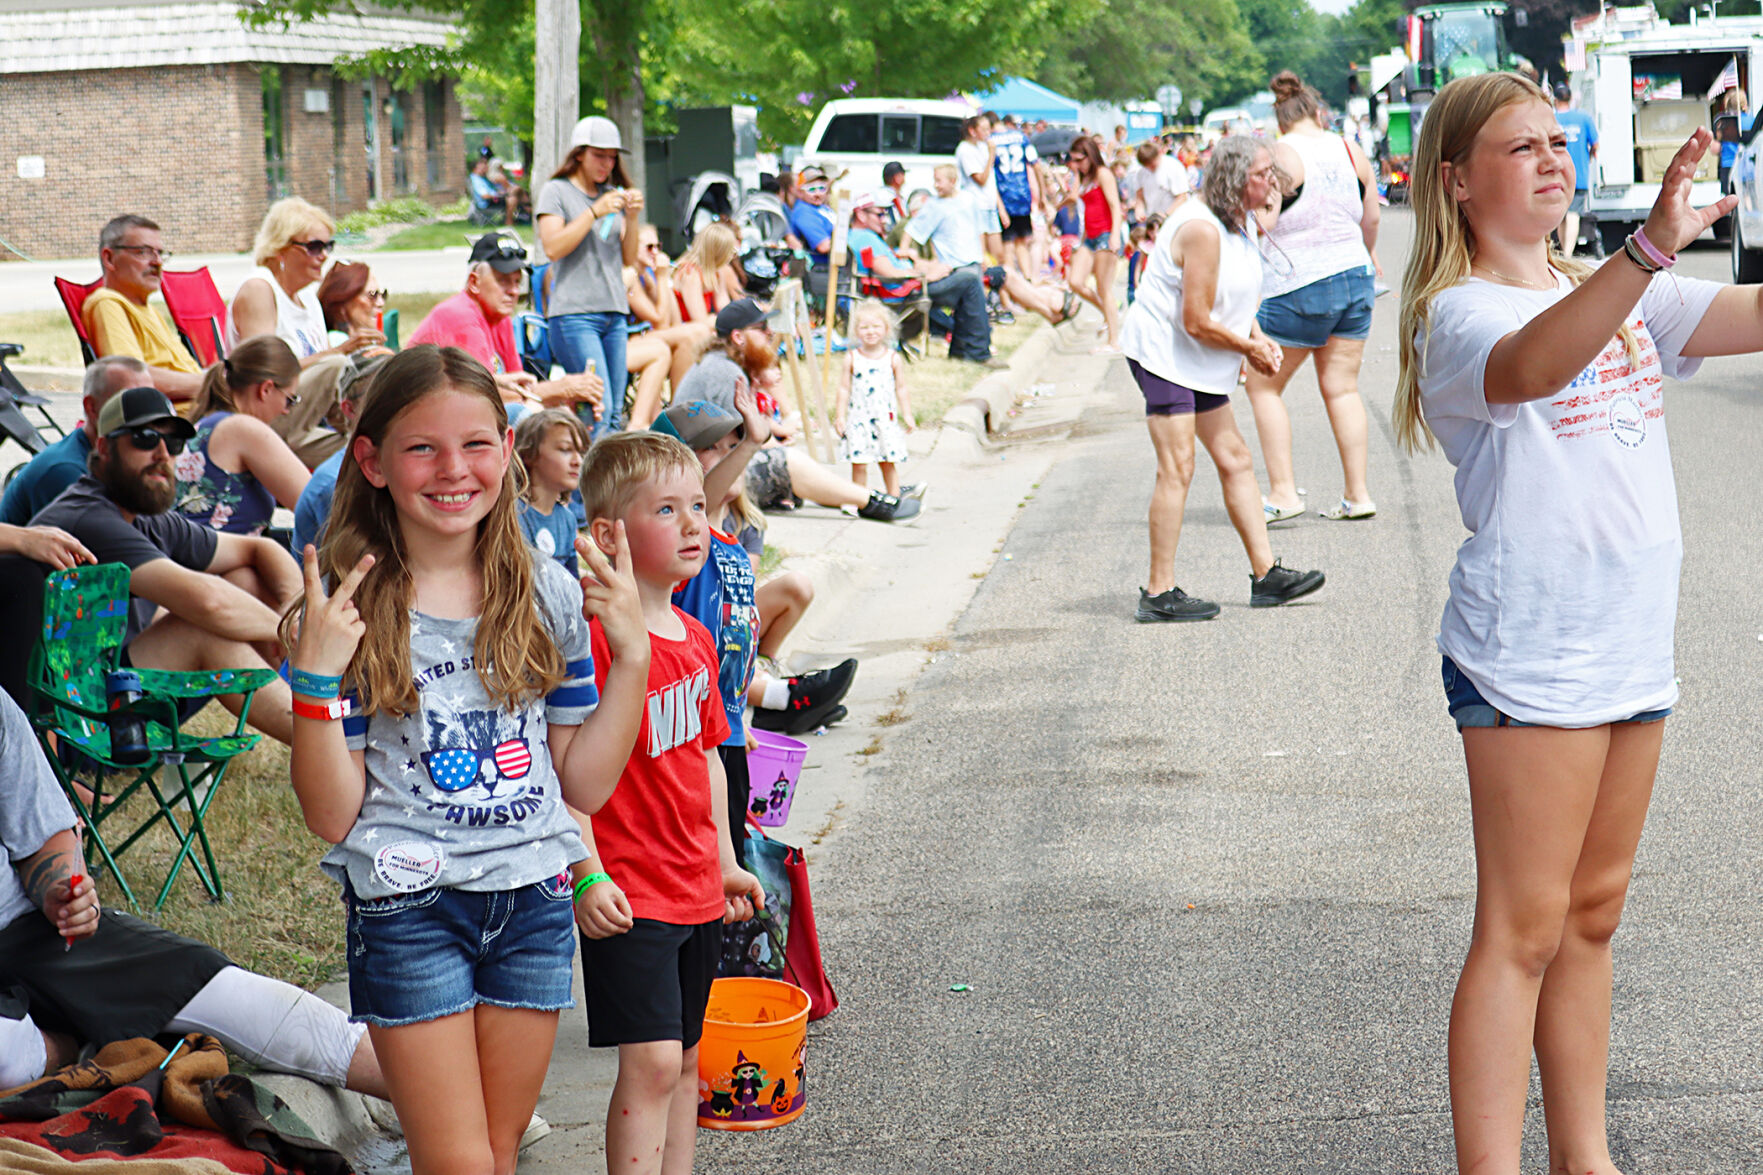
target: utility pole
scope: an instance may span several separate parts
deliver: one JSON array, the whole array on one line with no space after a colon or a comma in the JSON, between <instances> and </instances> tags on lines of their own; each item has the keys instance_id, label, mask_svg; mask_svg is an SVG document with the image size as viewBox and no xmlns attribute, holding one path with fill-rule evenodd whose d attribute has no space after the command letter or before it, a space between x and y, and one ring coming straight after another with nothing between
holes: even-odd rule
<instances>
[{"instance_id":1,"label":"utility pole","mask_svg":"<svg viewBox=\"0 0 1763 1175\"><path fill-rule=\"evenodd\" d=\"M533 173L531 180L535 199L541 186L561 164L567 152L567 142L579 114L579 49L581 30L578 0L535 0L535 121L533 131Z\"/></svg>"}]
</instances>

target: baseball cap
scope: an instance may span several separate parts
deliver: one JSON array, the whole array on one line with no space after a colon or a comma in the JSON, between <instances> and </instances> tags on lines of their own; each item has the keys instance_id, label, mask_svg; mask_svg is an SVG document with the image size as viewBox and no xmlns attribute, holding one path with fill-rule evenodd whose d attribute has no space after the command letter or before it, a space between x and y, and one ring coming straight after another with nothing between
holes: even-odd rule
<instances>
[{"instance_id":1,"label":"baseball cap","mask_svg":"<svg viewBox=\"0 0 1763 1175\"><path fill-rule=\"evenodd\" d=\"M488 262L498 273L512 273L525 267L527 255L524 245L516 235L503 231L493 231L483 235L474 243L470 256L471 263Z\"/></svg>"},{"instance_id":2,"label":"baseball cap","mask_svg":"<svg viewBox=\"0 0 1763 1175\"><path fill-rule=\"evenodd\" d=\"M178 415L167 397L156 388L149 386L138 386L123 390L110 398L99 411L96 428L99 435L108 436L120 430L168 421L176 425L173 432L187 440L195 437L196 429L192 423Z\"/></svg>"},{"instance_id":3,"label":"baseball cap","mask_svg":"<svg viewBox=\"0 0 1763 1175\"><path fill-rule=\"evenodd\" d=\"M862 209L875 207L882 203L891 202L892 194L880 200L872 192L858 192L850 201L847 209L852 215Z\"/></svg>"},{"instance_id":4,"label":"baseball cap","mask_svg":"<svg viewBox=\"0 0 1763 1175\"><path fill-rule=\"evenodd\" d=\"M599 149L624 151L618 126L611 120L603 116L588 116L579 120L574 127L569 145L570 150L584 146Z\"/></svg>"},{"instance_id":5,"label":"baseball cap","mask_svg":"<svg viewBox=\"0 0 1763 1175\"><path fill-rule=\"evenodd\" d=\"M808 165L797 172L797 179L799 183L803 183L815 181L825 182L828 178L825 171L817 165Z\"/></svg>"},{"instance_id":6,"label":"baseball cap","mask_svg":"<svg viewBox=\"0 0 1763 1175\"><path fill-rule=\"evenodd\" d=\"M725 338L736 330L750 328L760 323L774 321L777 313L765 311L753 298L742 298L731 302L717 313L715 320L716 333Z\"/></svg>"},{"instance_id":7,"label":"baseball cap","mask_svg":"<svg viewBox=\"0 0 1763 1175\"><path fill-rule=\"evenodd\" d=\"M898 175L904 174L905 170L904 165L897 161L891 161L884 165L882 176L884 182L888 181Z\"/></svg>"},{"instance_id":8,"label":"baseball cap","mask_svg":"<svg viewBox=\"0 0 1763 1175\"><path fill-rule=\"evenodd\" d=\"M744 426L739 416L713 402L699 400L674 404L658 416L650 428L651 431L674 437L694 450L708 449L732 432L744 437Z\"/></svg>"},{"instance_id":9,"label":"baseball cap","mask_svg":"<svg viewBox=\"0 0 1763 1175\"><path fill-rule=\"evenodd\" d=\"M1570 87L1565 83L1559 83L1554 86L1553 95L1556 101L1570 101L1571 93Z\"/></svg>"}]
</instances>

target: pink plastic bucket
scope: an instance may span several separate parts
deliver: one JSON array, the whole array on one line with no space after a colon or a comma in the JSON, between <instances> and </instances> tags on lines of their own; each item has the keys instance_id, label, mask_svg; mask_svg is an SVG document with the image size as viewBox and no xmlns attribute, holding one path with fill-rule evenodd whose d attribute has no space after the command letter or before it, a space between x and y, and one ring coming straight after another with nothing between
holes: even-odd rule
<instances>
[{"instance_id":1,"label":"pink plastic bucket","mask_svg":"<svg viewBox=\"0 0 1763 1175\"><path fill-rule=\"evenodd\" d=\"M794 792L804 762L807 746L805 742L780 734L754 729L749 732L756 745L747 751L750 790L747 816L753 823L768 827L782 827L787 821Z\"/></svg>"}]
</instances>

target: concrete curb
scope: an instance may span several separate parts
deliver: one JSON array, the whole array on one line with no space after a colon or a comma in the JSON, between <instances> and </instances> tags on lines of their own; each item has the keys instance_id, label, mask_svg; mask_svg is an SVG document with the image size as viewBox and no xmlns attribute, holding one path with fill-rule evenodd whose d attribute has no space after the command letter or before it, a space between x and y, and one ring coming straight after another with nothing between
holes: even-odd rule
<instances>
[{"instance_id":1,"label":"concrete curb","mask_svg":"<svg viewBox=\"0 0 1763 1175\"><path fill-rule=\"evenodd\" d=\"M994 372L977 382L965 398L951 407L943 416L943 424L982 438L1005 431L1010 410L1023 390L1042 369L1049 353L1058 341L1052 324L1043 324L1011 356L1009 369Z\"/></svg>"}]
</instances>

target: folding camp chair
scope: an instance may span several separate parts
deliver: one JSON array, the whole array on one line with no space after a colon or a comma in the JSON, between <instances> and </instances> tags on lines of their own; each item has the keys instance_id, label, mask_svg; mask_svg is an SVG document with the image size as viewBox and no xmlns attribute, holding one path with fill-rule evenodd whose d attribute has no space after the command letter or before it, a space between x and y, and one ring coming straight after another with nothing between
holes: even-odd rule
<instances>
[{"instance_id":1,"label":"folding camp chair","mask_svg":"<svg viewBox=\"0 0 1763 1175\"><path fill-rule=\"evenodd\" d=\"M870 273L859 274L852 270L841 270L837 300L838 314L847 322L851 298L874 298L890 308L899 319L900 350L908 362L929 353L922 345L916 348L910 344L922 334L929 335L931 303L923 282L915 278L889 284L874 276L874 250L866 247L860 254L861 266ZM923 319L915 327L914 319Z\"/></svg>"},{"instance_id":2,"label":"folding camp chair","mask_svg":"<svg viewBox=\"0 0 1763 1175\"><path fill-rule=\"evenodd\" d=\"M84 285L61 277L54 277L53 282L80 343L84 364L89 366L98 357L93 343L83 321L83 305L87 298L102 286L104 280L101 276L93 281Z\"/></svg>"},{"instance_id":3,"label":"folding camp chair","mask_svg":"<svg viewBox=\"0 0 1763 1175\"><path fill-rule=\"evenodd\" d=\"M208 367L220 361L226 354L223 332L227 308L206 266L193 271L163 270L161 274L161 292L181 337L201 366Z\"/></svg>"},{"instance_id":4,"label":"folding camp chair","mask_svg":"<svg viewBox=\"0 0 1763 1175\"><path fill-rule=\"evenodd\" d=\"M204 821L231 761L260 740L244 728L252 694L276 676L268 669L185 672L134 669L142 688L138 702L109 709L107 675L118 668L130 599L128 568L121 564L102 564L49 573L44 582L40 636L29 670L34 726L56 776L83 823L83 846L93 873L108 867L131 906L139 903L117 859L163 820L180 845L153 906L161 907L184 864L188 863L214 901L225 897ZM180 729L180 705L188 701L234 694L245 696L234 732L217 738L188 735ZM142 761L127 761L113 748L108 718L133 715L143 721L146 748ZM125 820L124 804L143 790L153 799L155 811L120 839L115 826ZM133 773L133 779L112 794L105 794L109 775ZM161 773L176 773L176 788L162 786Z\"/></svg>"},{"instance_id":5,"label":"folding camp chair","mask_svg":"<svg viewBox=\"0 0 1763 1175\"><path fill-rule=\"evenodd\" d=\"M386 346L393 351L399 350L400 311L396 308L389 308L384 311L381 318L381 327Z\"/></svg>"}]
</instances>

